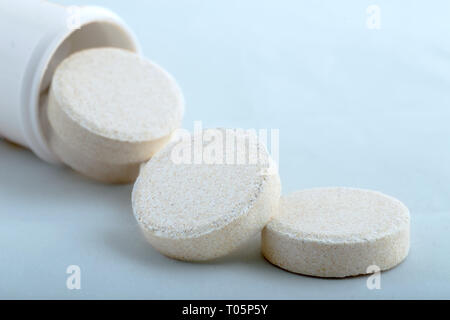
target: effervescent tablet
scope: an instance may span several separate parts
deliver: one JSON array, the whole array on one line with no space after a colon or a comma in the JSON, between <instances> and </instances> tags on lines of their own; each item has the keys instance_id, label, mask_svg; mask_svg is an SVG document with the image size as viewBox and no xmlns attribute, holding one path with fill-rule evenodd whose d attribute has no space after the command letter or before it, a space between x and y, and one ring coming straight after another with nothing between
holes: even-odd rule
<instances>
[{"instance_id":1,"label":"effervescent tablet","mask_svg":"<svg viewBox=\"0 0 450 320\"><path fill-rule=\"evenodd\" d=\"M141 162L146 161L169 141L173 131L180 127L184 110L184 104L182 94L174 79L160 67L134 53L122 49L110 48L97 48L78 52L65 59L58 67L53 77L48 100L47 113L49 126L48 137L52 149L62 161L77 171L100 181L116 183L124 183L134 181L138 174Z\"/></svg>"},{"instance_id":2,"label":"effervescent tablet","mask_svg":"<svg viewBox=\"0 0 450 320\"><path fill-rule=\"evenodd\" d=\"M281 198L280 205L280 214L271 221L262 232L262 251L267 260L276 265L291 272L320 277L342 277L353 276L370 273L374 270L387 270L397 265L405 259L409 252L410 222L410 216L407 207L399 201L391 197L378 192L347 188L325 188L300 191Z\"/></svg>"},{"instance_id":3,"label":"effervescent tablet","mask_svg":"<svg viewBox=\"0 0 450 320\"><path fill-rule=\"evenodd\" d=\"M135 216L145 236L153 247L166 256L181 260L194 261L208 260L225 255L260 232L270 219L277 214L281 189L279 176L276 170L269 170L272 162L266 149L252 133L221 129L209 129L172 143L158 153L142 168L133 190L132 202Z\"/></svg>"}]
</instances>

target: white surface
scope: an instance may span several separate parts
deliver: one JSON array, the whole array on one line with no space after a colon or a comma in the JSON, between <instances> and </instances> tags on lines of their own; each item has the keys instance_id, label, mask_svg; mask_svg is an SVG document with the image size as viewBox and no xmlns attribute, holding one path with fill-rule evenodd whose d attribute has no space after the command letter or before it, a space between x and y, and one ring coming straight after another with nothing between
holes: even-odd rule
<instances>
[{"instance_id":1,"label":"white surface","mask_svg":"<svg viewBox=\"0 0 450 320\"><path fill-rule=\"evenodd\" d=\"M419 205L412 205L412 241L410 254L406 261L396 268L382 274L382 291L369 291L366 287L366 276L341 280L325 280L291 274L274 267L262 258L257 242L226 258L210 263L197 264L175 261L160 255L147 244L139 231L131 209L130 200L131 186L114 187L94 183L67 169L55 168L40 161L27 151L15 148L0 142L1 163L0 180L0 242L2 246L0 253L0 298L7 298L187 298L282 298L289 299L312 298L449 298L449 213L445 212L431 212ZM66 287L66 267L73 264L80 265L82 273L82 290L69 292ZM410 204L421 198L420 191L407 199Z\"/></svg>"},{"instance_id":2,"label":"white surface","mask_svg":"<svg viewBox=\"0 0 450 320\"><path fill-rule=\"evenodd\" d=\"M340 280L326 280L294 275L273 267L262 258L257 243L217 262L200 264L183 263L165 258L149 247L139 232L131 208L131 186L109 186L94 183L66 169L47 165L28 152L0 142L0 298L287 298L450 298L450 46L449 1L378 1L382 11L382 29L374 32L366 28L366 7L373 2L356 0L343 3L335 1L203 1L103 1L95 2L110 7L124 18L138 34L147 56L161 65L175 76L184 92L187 104L185 126L191 129L193 120L203 120L204 127L280 128L280 171L284 194L300 189L327 186L347 186L378 190L398 198L411 210L411 249L409 257L398 267L382 274L381 290L368 291L365 277ZM73 264L80 265L82 272L82 290L69 292L66 287L66 267Z\"/></svg>"}]
</instances>

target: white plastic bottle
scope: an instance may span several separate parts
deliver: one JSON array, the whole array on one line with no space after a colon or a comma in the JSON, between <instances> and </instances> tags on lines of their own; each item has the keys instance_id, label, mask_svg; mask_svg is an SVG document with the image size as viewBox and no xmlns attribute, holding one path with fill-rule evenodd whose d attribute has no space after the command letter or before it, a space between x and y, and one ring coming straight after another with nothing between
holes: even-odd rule
<instances>
[{"instance_id":1,"label":"white plastic bottle","mask_svg":"<svg viewBox=\"0 0 450 320\"><path fill-rule=\"evenodd\" d=\"M59 163L58 159L52 152L44 136L42 125L39 119L39 102L41 97L48 89L55 69L59 63L72 53L85 49L97 47L116 47L140 53L139 44L134 34L121 18L109 10L99 7L88 6L78 7L68 7L41 0L0 0L0 136L30 149L40 158L51 163Z\"/></svg>"}]
</instances>

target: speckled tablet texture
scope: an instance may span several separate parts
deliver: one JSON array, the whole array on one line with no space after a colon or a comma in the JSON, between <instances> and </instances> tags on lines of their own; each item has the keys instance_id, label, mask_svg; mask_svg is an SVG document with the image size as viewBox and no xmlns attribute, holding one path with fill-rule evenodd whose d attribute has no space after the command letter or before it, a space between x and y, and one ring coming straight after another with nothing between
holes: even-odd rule
<instances>
[{"instance_id":1,"label":"speckled tablet texture","mask_svg":"<svg viewBox=\"0 0 450 320\"><path fill-rule=\"evenodd\" d=\"M134 181L138 174L140 164L148 159L168 142L173 131L181 126L184 109L184 102L181 91L173 78L159 66L129 51L113 48L99 48L86 50L73 54L59 65L54 75L49 95L47 113L49 126L48 137L52 149L62 161L74 169L90 177L101 181L117 183Z\"/></svg>"},{"instance_id":2,"label":"speckled tablet texture","mask_svg":"<svg viewBox=\"0 0 450 320\"><path fill-rule=\"evenodd\" d=\"M202 163L181 163L173 160L174 151L186 146L189 150L195 145L202 133L168 145L143 167L134 187L132 201L135 216L144 234L152 246L165 255L179 260L198 261L213 259L227 254L260 232L270 219L278 213L281 186L278 173L265 174L270 159L266 148L249 135L236 133L235 137L245 142L246 155L252 150L260 149L261 159L256 164L252 162L228 164L228 162L208 164ZM224 147L223 159L233 153L232 148ZM204 140L200 143L205 148L210 144ZM225 135L225 129L215 130Z\"/></svg>"},{"instance_id":3,"label":"speckled tablet texture","mask_svg":"<svg viewBox=\"0 0 450 320\"><path fill-rule=\"evenodd\" d=\"M273 219L264 229L262 235L262 252L268 261L286 270L301 274L320 277L332 277L337 278L367 274L370 266L377 266L382 270L387 270L397 265L405 259L409 252L410 240L410 216L408 208L398 200L375 191L346 188L325 188L300 191L281 198L280 203L280 215Z\"/></svg>"}]
</instances>

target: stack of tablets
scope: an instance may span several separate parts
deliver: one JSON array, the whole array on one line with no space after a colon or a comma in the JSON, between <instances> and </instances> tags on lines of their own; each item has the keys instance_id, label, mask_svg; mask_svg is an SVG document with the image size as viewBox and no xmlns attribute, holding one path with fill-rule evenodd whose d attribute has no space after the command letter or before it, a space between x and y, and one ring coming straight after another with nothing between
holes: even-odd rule
<instances>
[{"instance_id":1,"label":"stack of tablets","mask_svg":"<svg viewBox=\"0 0 450 320\"><path fill-rule=\"evenodd\" d=\"M81 51L65 59L58 67L53 77L49 95L47 108L48 128L47 133L51 148L60 160L80 173L101 181L113 183L124 183L134 181L139 173L139 167L141 163L148 160L170 139L172 132L181 126L184 104L181 92L173 78L163 69L133 53L120 49L106 48Z\"/></svg>"}]
</instances>

